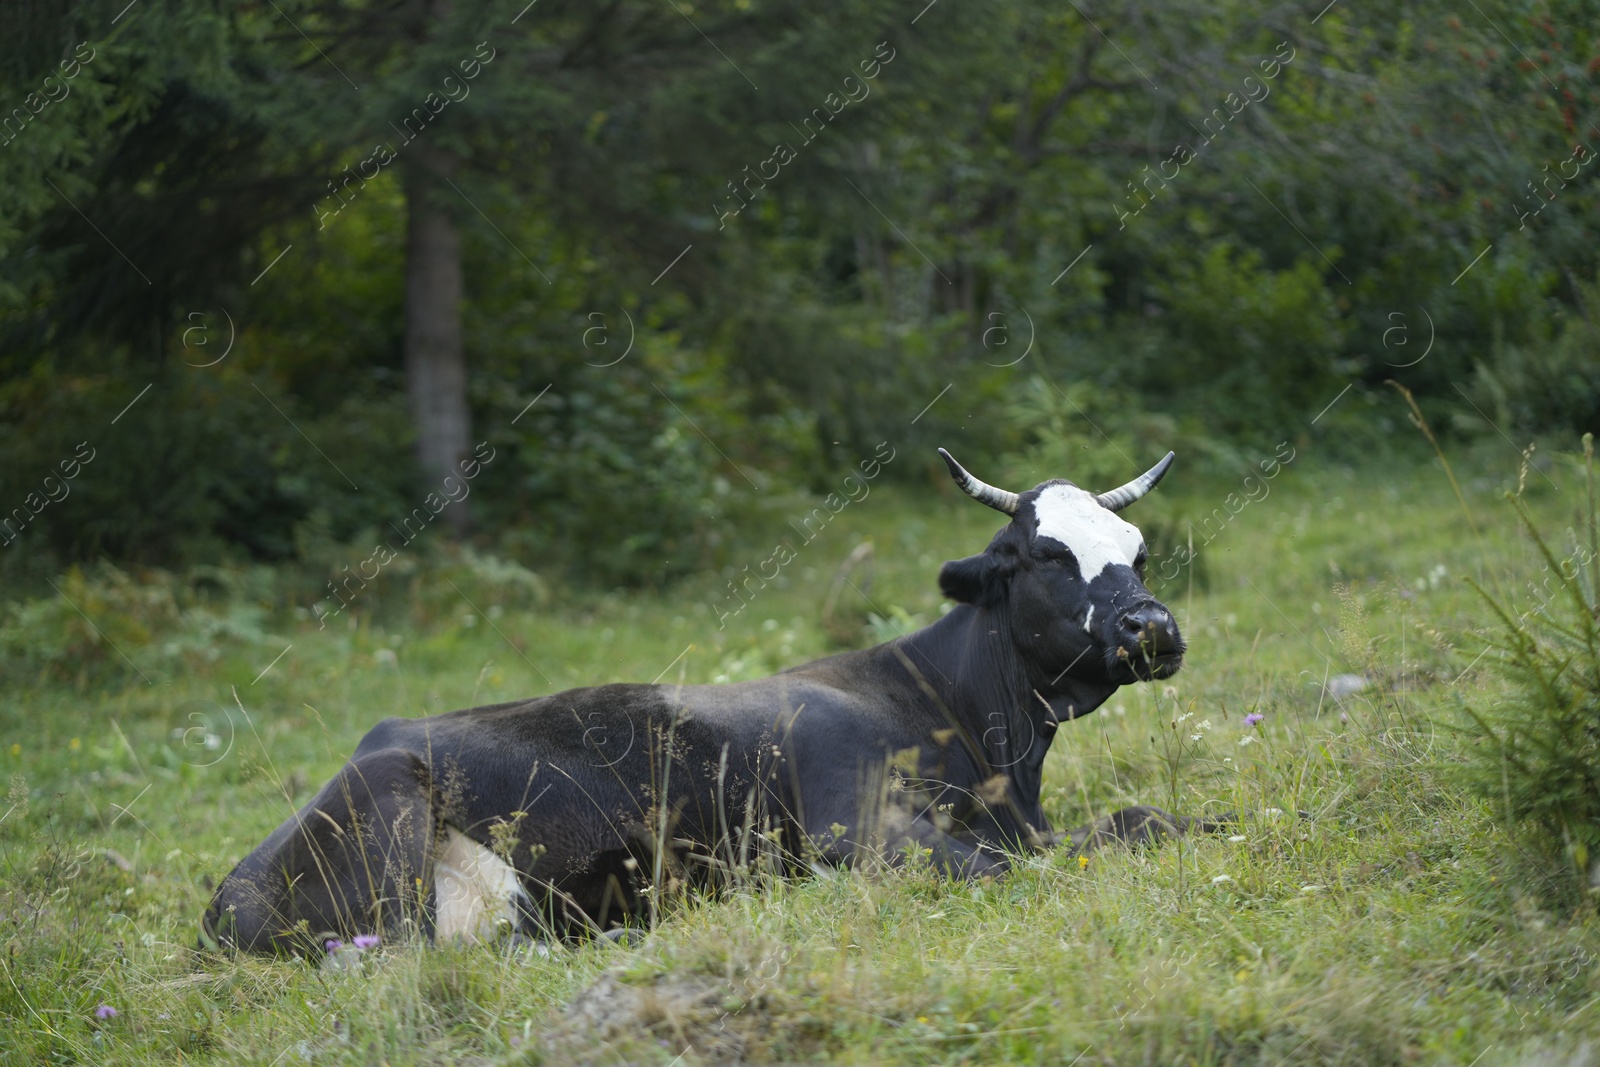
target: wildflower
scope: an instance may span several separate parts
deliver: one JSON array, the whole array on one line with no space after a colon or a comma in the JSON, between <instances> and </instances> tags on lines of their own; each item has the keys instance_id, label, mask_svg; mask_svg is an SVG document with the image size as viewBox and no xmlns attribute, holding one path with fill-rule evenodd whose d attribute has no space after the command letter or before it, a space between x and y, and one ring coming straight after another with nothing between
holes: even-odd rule
<instances>
[{"instance_id":1,"label":"wildflower","mask_svg":"<svg viewBox=\"0 0 1600 1067\"><path fill-rule=\"evenodd\" d=\"M1246 715L1244 722L1247 727L1254 727L1264 720L1264 715L1261 713L1253 712Z\"/></svg>"},{"instance_id":2,"label":"wildflower","mask_svg":"<svg viewBox=\"0 0 1600 1067\"><path fill-rule=\"evenodd\" d=\"M77 737L72 737L69 742L69 749L75 752L80 750L81 746L81 740Z\"/></svg>"},{"instance_id":3,"label":"wildflower","mask_svg":"<svg viewBox=\"0 0 1600 1067\"><path fill-rule=\"evenodd\" d=\"M20 743L13 743L10 750L10 754L14 757L20 756L22 751Z\"/></svg>"},{"instance_id":4,"label":"wildflower","mask_svg":"<svg viewBox=\"0 0 1600 1067\"><path fill-rule=\"evenodd\" d=\"M1239 744L1241 747L1249 744L1258 743L1258 739L1253 736L1247 735L1240 740Z\"/></svg>"},{"instance_id":5,"label":"wildflower","mask_svg":"<svg viewBox=\"0 0 1600 1067\"><path fill-rule=\"evenodd\" d=\"M1078 859L1080 870L1086 869L1089 863L1089 859L1087 855L1080 855Z\"/></svg>"},{"instance_id":6,"label":"wildflower","mask_svg":"<svg viewBox=\"0 0 1600 1067\"><path fill-rule=\"evenodd\" d=\"M1211 720L1207 719L1196 724L1195 728L1198 730L1208 730L1212 728Z\"/></svg>"},{"instance_id":7,"label":"wildflower","mask_svg":"<svg viewBox=\"0 0 1600 1067\"><path fill-rule=\"evenodd\" d=\"M1211 879L1211 883L1215 885L1234 881L1233 880L1230 875L1224 874L1219 874Z\"/></svg>"},{"instance_id":8,"label":"wildflower","mask_svg":"<svg viewBox=\"0 0 1600 1067\"><path fill-rule=\"evenodd\" d=\"M1248 838L1244 835L1232 835L1227 839L1231 842L1237 843L1240 842L1245 842Z\"/></svg>"},{"instance_id":9,"label":"wildflower","mask_svg":"<svg viewBox=\"0 0 1600 1067\"><path fill-rule=\"evenodd\" d=\"M355 936L352 942L353 946L358 950L365 950L376 947L381 943L381 936L373 934L364 934Z\"/></svg>"},{"instance_id":10,"label":"wildflower","mask_svg":"<svg viewBox=\"0 0 1600 1067\"><path fill-rule=\"evenodd\" d=\"M101 1004L96 1008L94 1013L97 1019L104 1020L110 1019L115 1017L119 1014L117 1009L107 1004Z\"/></svg>"},{"instance_id":11,"label":"wildflower","mask_svg":"<svg viewBox=\"0 0 1600 1067\"><path fill-rule=\"evenodd\" d=\"M324 946L327 952L332 953L336 952L343 947L343 943L340 939L334 938L330 938L325 941Z\"/></svg>"}]
</instances>

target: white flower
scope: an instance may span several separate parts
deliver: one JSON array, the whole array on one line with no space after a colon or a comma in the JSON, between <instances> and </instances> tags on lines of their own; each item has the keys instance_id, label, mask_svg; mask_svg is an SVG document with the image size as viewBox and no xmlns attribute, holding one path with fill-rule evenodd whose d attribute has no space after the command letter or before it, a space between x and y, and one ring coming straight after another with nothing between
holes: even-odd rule
<instances>
[{"instance_id":1,"label":"white flower","mask_svg":"<svg viewBox=\"0 0 1600 1067\"><path fill-rule=\"evenodd\" d=\"M1196 729L1201 730L1208 730L1212 728L1211 720L1207 719L1196 724Z\"/></svg>"},{"instance_id":2,"label":"white flower","mask_svg":"<svg viewBox=\"0 0 1600 1067\"><path fill-rule=\"evenodd\" d=\"M1224 874L1220 874L1211 879L1211 883L1215 885L1234 881L1233 880L1230 875Z\"/></svg>"},{"instance_id":3,"label":"white flower","mask_svg":"<svg viewBox=\"0 0 1600 1067\"><path fill-rule=\"evenodd\" d=\"M1231 842L1244 842L1248 839L1245 835L1232 835L1227 839Z\"/></svg>"},{"instance_id":4,"label":"white flower","mask_svg":"<svg viewBox=\"0 0 1600 1067\"><path fill-rule=\"evenodd\" d=\"M1241 747L1252 744L1257 743L1257 738L1248 734L1240 740L1239 744Z\"/></svg>"}]
</instances>

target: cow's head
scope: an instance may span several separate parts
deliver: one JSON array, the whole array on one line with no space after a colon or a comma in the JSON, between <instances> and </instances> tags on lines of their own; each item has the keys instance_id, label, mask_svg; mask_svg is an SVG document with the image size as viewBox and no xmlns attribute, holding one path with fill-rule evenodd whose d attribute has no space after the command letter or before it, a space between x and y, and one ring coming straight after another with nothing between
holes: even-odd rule
<instances>
[{"instance_id":1,"label":"cow's head","mask_svg":"<svg viewBox=\"0 0 1600 1067\"><path fill-rule=\"evenodd\" d=\"M968 495L1012 517L982 554L947 563L940 572L941 589L952 599L982 607L1005 607L1011 635L1036 678L1118 684L1171 676L1180 668L1185 645L1170 611L1153 597L1142 581L1147 552L1141 532L1116 514L1155 487L1174 460L1171 452L1145 474L1112 491L1095 495L1063 479L1050 480L1020 495L995 488L973 477L944 450L940 450L955 480Z\"/></svg>"}]
</instances>

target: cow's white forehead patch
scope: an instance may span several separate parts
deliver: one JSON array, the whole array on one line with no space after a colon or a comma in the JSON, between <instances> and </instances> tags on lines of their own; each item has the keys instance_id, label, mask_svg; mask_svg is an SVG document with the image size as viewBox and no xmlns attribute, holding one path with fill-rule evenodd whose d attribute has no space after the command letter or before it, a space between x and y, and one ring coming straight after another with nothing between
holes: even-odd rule
<instances>
[{"instance_id":1,"label":"cow's white forehead patch","mask_svg":"<svg viewBox=\"0 0 1600 1067\"><path fill-rule=\"evenodd\" d=\"M1035 501L1037 524L1036 537L1049 538L1067 547L1077 558L1084 581L1093 581L1106 567L1117 564L1133 566L1144 538L1138 529L1098 503L1093 494L1074 486L1052 485L1041 491Z\"/></svg>"}]
</instances>

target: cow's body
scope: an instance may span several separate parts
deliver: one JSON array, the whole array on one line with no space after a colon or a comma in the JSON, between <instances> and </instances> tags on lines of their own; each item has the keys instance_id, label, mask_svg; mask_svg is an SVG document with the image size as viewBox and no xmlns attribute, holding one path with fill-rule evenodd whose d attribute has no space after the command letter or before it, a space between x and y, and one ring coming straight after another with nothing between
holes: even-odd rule
<instances>
[{"instance_id":1,"label":"cow's body","mask_svg":"<svg viewBox=\"0 0 1600 1067\"><path fill-rule=\"evenodd\" d=\"M499 920L560 932L604 928L641 908L657 879L746 868L753 860L791 866L858 863L869 856L893 862L919 851L953 874L970 876L1004 871L1010 854L1057 841L1039 805L1042 765L1058 724L1094 710L1123 683L1172 673L1183 652L1170 618L1134 575L1135 560L1114 529L1058 559L1061 531L1072 526L1059 505L1042 501L1035 528L1019 534L1017 521L998 534L987 553L945 566L945 592L962 602L932 626L863 652L844 653L778 675L731 685L605 685L419 719L393 719L378 724L364 738L343 771L224 879L205 921L209 938L257 951L412 924L436 935L486 936ZM1108 819L1073 835L1074 841L1182 829L1186 820L1149 812Z\"/></svg>"}]
</instances>

